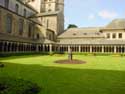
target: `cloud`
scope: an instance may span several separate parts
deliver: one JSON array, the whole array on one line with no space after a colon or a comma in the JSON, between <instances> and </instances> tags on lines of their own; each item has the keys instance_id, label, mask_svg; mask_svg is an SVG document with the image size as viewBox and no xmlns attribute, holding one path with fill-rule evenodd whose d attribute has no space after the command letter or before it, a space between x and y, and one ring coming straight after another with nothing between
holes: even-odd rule
<instances>
[{"instance_id":1,"label":"cloud","mask_svg":"<svg viewBox=\"0 0 125 94\"><path fill-rule=\"evenodd\" d=\"M88 20L94 20L96 18L94 14L90 14L88 17Z\"/></svg>"},{"instance_id":2,"label":"cloud","mask_svg":"<svg viewBox=\"0 0 125 94\"><path fill-rule=\"evenodd\" d=\"M103 10L99 12L98 15L99 16L104 19L113 19L117 17L119 15L115 12L106 10Z\"/></svg>"}]
</instances>

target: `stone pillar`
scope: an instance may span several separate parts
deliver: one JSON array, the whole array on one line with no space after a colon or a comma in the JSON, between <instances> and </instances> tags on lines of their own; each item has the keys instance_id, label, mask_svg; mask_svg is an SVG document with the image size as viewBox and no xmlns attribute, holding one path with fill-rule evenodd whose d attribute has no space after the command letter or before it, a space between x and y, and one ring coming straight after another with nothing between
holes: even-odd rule
<instances>
[{"instance_id":1,"label":"stone pillar","mask_svg":"<svg viewBox=\"0 0 125 94\"><path fill-rule=\"evenodd\" d=\"M79 45L79 54L81 51L81 45Z\"/></svg>"},{"instance_id":2,"label":"stone pillar","mask_svg":"<svg viewBox=\"0 0 125 94\"><path fill-rule=\"evenodd\" d=\"M17 43L16 53L17 52L18 54L19 50L19 43Z\"/></svg>"},{"instance_id":3,"label":"stone pillar","mask_svg":"<svg viewBox=\"0 0 125 94\"><path fill-rule=\"evenodd\" d=\"M116 48L116 46L114 46L114 53L117 53Z\"/></svg>"},{"instance_id":4,"label":"stone pillar","mask_svg":"<svg viewBox=\"0 0 125 94\"><path fill-rule=\"evenodd\" d=\"M61 52L60 46L61 47L59 44L57 49L59 53L60 52Z\"/></svg>"},{"instance_id":5,"label":"stone pillar","mask_svg":"<svg viewBox=\"0 0 125 94\"><path fill-rule=\"evenodd\" d=\"M45 45L43 43L42 47L43 45L42 49L42 52L45 52Z\"/></svg>"},{"instance_id":6,"label":"stone pillar","mask_svg":"<svg viewBox=\"0 0 125 94\"><path fill-rule=\"evenodd\" d=\"M92 53L92 46L90 46L90 53Z\"/></svg>"},{"instance_id":7,"label":"stone pillar","mask_svg":"<svg viewBox=\"0 0 125 94\"><path fill-rule=\"evenodd\" d=\"M68 53L70 50L70 46L68 44Z\"/></svg>"},{"instance_id":8,"label":"stone pillar","mask_svg":"<svg viewBox=\"0 0 125 94\"><path fill-rule=\"evenodd\" d=\"M39 52L39 46L40 45L36 44L36 52Z\"/></svg>"},{"instance_id":9,"label":"stone pillar","mask_svg":"<svg viewBox=\"0 0 125 94\"><path fill-rule=\"evenodd\" d=\"M102 53L104 53L104 46L102 46Z\"/></svg>"},{"instance_id":10,"label":"stone pillar","mask_svg":"<svg viewBox=\"0 0 125 94\"><path fill-rule=\"evenodd\" d=\"M49 47L49 52L52 53L52 44L50 44Z\"/></svg>"}]
</instances>

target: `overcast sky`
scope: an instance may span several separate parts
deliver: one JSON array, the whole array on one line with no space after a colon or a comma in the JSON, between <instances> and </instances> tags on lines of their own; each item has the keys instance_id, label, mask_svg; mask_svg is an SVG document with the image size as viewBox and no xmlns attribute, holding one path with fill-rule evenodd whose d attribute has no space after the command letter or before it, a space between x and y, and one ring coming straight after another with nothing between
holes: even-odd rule
<instances>
[{"instance_id":1,"label":"overcast sky","mask_svg":"<svg viewBox=\"0 0 125 94\"><path fill-rule=\"evenodd\" d=\"M125 0L65 0L65 26L66 28L68 24L75 24L79 26L80 27L87 27L91 26L89 27L98 26L103 26L107 24L111 21L116 18L125 18Z\"/></svg>"}]
</instances>

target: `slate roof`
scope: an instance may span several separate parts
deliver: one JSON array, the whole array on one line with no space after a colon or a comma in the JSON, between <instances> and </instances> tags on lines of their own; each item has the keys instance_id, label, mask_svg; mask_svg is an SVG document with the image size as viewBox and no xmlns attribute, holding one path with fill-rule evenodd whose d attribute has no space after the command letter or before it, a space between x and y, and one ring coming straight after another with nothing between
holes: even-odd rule
<instances>
[{"instance_id":1,"label":"slate roof","mask_svg":"<svg viewBox=\"0 0 125 94\"><path fill-rule=\"evenodd\" d=\"M91 37L92 38L93 37L100 38L104 37L102 33L99 32L101 28L102 27L92 27L88 28L72 28L65 31L65 32L58 36L58 38L81 38L85 37L86 38Z\"/></svg>"},{"instance_id":2,"label":"slate roof","mask_svg":"<svg viewBox=\"0 0 125 94\"><path fill-rule=\"evenodd\" d=\"M112 44L116 45L120 45L118 44L125 45L125 40L114 40L100 39L60 39L60 41L56 44L77 44L90 45L90 44L93 45L102 45L100 44L104 45L102 44L109 45L114 45Z\"/></svg>"},{"instance_id":3,"label":"slate roof","mask_svg":"<svg viewBox=\"0 0 125 94\"><path fill-rule=\"evenodd\" d=\"M125 29L125 19L116 19L114 20L105 27L106 28L112 28L110 29L114 28L121 29Z\"/></svg>"},{"instance_id":4,"label":"slate roof","mask_svg":"<svg viewBox=\"0 0 125 94\"><path fill-rule=\"evenodd\" d=\"M52 41L51 41L47 39L42 39L38 40L26 38L24 38L17 36L9 35L11 34L0 33L0 40L5 41L9 41L18 42L31 43L41 43L52 44L56 42Z\"/></svg>"}]
</instances>

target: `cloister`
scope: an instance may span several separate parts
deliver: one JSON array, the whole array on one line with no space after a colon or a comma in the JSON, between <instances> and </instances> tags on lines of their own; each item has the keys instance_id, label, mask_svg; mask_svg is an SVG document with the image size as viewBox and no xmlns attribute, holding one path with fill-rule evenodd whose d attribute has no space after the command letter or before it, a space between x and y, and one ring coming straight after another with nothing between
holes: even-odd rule
<instances>
[{"instance_id":1,"label":"cloister","mask_svg":"<svg viewBox=\"0 0 125 94\"><path fill-rule=\"evenodd\" d=\"M23 53L28 52L51 52L49 53L54 52L58 52L62 53L69 52L67 51L71 48L73 52L86 53L125 53L125 45L107 45L103 44L105 45L101 44L97 45L98 44L94 45L90 45L92 44L86 45L88 44L84 45L86 44L82 45L84 44L79 45L71 44L68 45L66 44L67 45L63 44L64 45L58 44L44 44L28 43L22 43L14 42L4 41L0 41L0 52L3 53L16 53L25 52Z\"/></svg>"}]
</instances>

